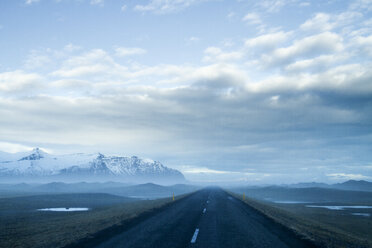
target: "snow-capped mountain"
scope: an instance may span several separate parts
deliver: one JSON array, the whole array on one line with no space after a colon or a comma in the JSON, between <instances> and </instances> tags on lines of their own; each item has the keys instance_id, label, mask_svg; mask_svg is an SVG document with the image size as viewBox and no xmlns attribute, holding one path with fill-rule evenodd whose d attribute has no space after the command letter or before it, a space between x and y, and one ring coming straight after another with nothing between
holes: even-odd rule
<instances>
[{"instance_id":1,"label":"snow-capped mountain","mask_svg":"<svg viewBox=\"0 0 372 248\"><path fill-rule=\"evenodd\" d=\"M5 178L19 178L23 179L38 178L68 179L93 180L104 180L139 181L143 182L148 181L155 182L164 181L181 182L185 180L183 174L176 170L166 167L159 162L146 159L141 159L135 156L130 157L108 156L101 154L86 154L80 153L76 154L55 156L47 153L39 148L36 148L29 153L20 153L14 154L0 153L0 177Z\"/></svg>"}]
</instances>

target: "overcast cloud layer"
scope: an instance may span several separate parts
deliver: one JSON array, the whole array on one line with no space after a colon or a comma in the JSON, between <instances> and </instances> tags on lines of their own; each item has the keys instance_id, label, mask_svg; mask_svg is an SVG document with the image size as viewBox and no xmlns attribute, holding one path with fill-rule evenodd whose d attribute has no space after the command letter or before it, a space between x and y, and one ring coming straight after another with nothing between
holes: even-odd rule
<instances>
[{"instance_id":1,"label":"overcast cloud layer","mask_svg":"<svg viewBox=\"0 0 372 248\"><path fill-rule=\"evenodd\" d=\"M303 181L316 181L331 182L350 179L372 179L372 0L344 1L298 1L294 0L234 1L155 0L145 1L124 1L120 4L116 1L66 1L27 0L23 1L1 1L0 6L0 82L0 150L14 152L38 146L56 153L83 152L102 152L107 154L136 155L161 161L168 166L179 169L192 181L246 181L250 183L283 183Z\"/></svg>"}]
</instances>

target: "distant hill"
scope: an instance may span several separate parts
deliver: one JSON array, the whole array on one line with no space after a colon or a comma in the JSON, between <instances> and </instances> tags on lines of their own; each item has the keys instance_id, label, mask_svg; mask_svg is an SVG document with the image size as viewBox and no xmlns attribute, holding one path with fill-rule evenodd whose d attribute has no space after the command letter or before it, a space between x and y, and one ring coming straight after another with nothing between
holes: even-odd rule
<instances>
[{"instance_id":1,"label":"distant hill","mask_svg":"<svg viewBox=\"0 0 372 248\"><path fill-rule=\"evenodd\" d=\"M113 195L138 198L148 198L152 199L154 198L169 197L174 194L176 195L188 193L200 188L197 186L184 184L180 184L165 186L151 183L131 185L123 183L110 182L102 183L90 183L84 182L74 183L52 182L53 183L41 184L24 184L26 183L18 184L0 184L0 193L8 193L4 195L9 195L17 193L34 194L42 194L49 193L47 194L64 193L105 193Z\"/></svg>"},{"instance_id":2,"label":"distant hill","mask_svg":"<svg viewBox=\"0 0 372 248\"><path fill-rule=\"evenodd\" d=\"M231 190L238 193L245 193L249 197L265 200L272 201L288 201L309 202L307 203L316 202L331 202L354 203L361 203L372 204L372 192L360 191L355 191L338 189L328 188L294 188L275 186L269 186L271 187L252 188L242 187L236 188L232 188Z\"/></svg>"},{"instance_id":3,"label":"distant hill","mask_svg":"<svg viewBox=\"0 0 372 248\"><path fill-rule=\"evenodd\" d=\"M331 186L334 188L347 190L362 191L372 191L372 182L370 182L363 180L358 180L360 181L354 180L350 180L342 183L334 184Z\"/></svg>"},{"instance_id":4,"label":"distant hill","mask_svg":"<svg viewBox=\"0 0 372 248\"><path fill-rule=\"evenodd\" d=\"M306 183L299 183L295 184L285 185L283 186L287 186L293 188L313 188L317 187L322 188L327 188L331 187L330 185L323 183L312 182L308 182Z\"/></svg>"},{"instance_id":5,"label":"distant hill","mask_svg":"<svg viewBox=\"0 0 372 248\"><path fill-rule=\"evenodd\" d=\"M340 189L344 190L363 191L368 191L372 192L372 182L370 182L363 180L349 180L342 183L330 184L312 182L306 183L301 183L286 185L281 185L285 187L296 188L325 188Z\"/></svg>"}]
</instances>

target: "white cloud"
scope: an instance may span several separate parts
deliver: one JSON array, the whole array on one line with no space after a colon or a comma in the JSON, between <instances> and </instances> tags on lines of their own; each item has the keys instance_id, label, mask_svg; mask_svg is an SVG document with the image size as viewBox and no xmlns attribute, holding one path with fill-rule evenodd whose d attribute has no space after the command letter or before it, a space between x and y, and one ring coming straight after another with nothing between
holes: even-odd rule
<instances>
[{"instance_id":1,"label":"white cloud","mask_svg":"<svg viewBox=\"0 0 372 248\"><path fill-rule=\"evenodd\" d=\"M310 69L320 69L322 68L327 69L331 68L332 64L339 63L344 61L349 57L345 56L335 55L331 54L333 55L322 55L314 58L301 60L298 60L293 63L290 64L285 67L285 70L295 72L304 72Z\"/></svg>"},{"instance_id":2,"label":"white cloud","mask_svg":"<svg viewBox=\"0 0 372 248\"><path fill-rule=\"evenodd\" d=\"M367 54L370 56L372 56L372 35L368 36L360 36L356 37L353 39L354 43L352 44L356 45L357 49L359 49L363 54Z\"/></svg>"},{"instance_id":3,"label":"white cloud","mask_svg":"<svg viewBox=\"0 0 372 248\"><path fill-rule=\"evenodd\" d=\"M51 61L50 57L46 54L40 53L38 51L32 50L34 51L31 51L27 58L25 62L25 67L28 69L34 69L42 67L47 64L51 62Z\"/></svg>"},{"instance_id":4,"label":"white cloud","mask_svg":"<svg viewBox=\"0 0 372 248\"><path fill-rule=\"evenodd\" d=\"M230 20L232 20L238 15L234 12L229 12L227 16L227 18Z\"/></svg>"},{"instance_id":5,"label":"white cloud","mask_svg":"<svg viewBox=\"0 0 372 248\"><path fill-rule=\"evenodd\" d=\"M311 18L307 20L302 24L300 25L300 29L304 31L309 31L315 33L323 32L337 29L338 28L342 28L344 33L348 36L349 30L355 30L355 27L352 25L359 23L359 19L364 16L362 13L353 11L346 11L337 14L317 13Z\"/></svg>"},{"instance_id":6,"label":"white cloud","mask_svg":"<svg viewBox=\"0 0 372 248\"><path fill-rule=\"evenodd\" d=\"M299 5L302 7L307 7L311 5L311 3L309 2L301 2Z\"/></svg>"},{"instance_id":7,"label":"white cloud","mask_svg":"<svg viewBox=\"0 0 372 248\"><path fill-rule=\"evenodd\" d=\"M34 3L36 3L40 1L41 0L26 0L25 3L25 4L30 5Z\"/></svg>"},{"instance_id":8,"label":"white cloud","mask_svg":"<svg viewBox=\"0 0 372 248\"><path fill-rule=\"evenodd\" d=\"M12 71L0 73L0 93L3 92L27 92L28 90L37 89L43 79L41 76L35 73L27 73L20 70L15 70L17 71Z\"/></svg>"},{"instance_id":9,"label":"white cloud","mask_svg":"<svg viewBox=\"0 0 372 248\"><path fill-rule=\"evenodd\" d=\"M316 13L314 17L306 21L305 23L301 24L300 28L307 31L313 31L322 32L331 30L334 26L334 24L330 22L331 16L325 13Z\"/></svg>"},{"instance_id":10,"label":"white cloud","mask_svg":"<svg viewBox=\"0 0 372 248\"><path fill-rule=\"evenodd\" d=\"M371 177L365 176L361 174L357 174L339 173L331 173L326 175L331 178L333 180L366 180L371 179Z\"/></svg>"},{"instance_id":11,"label":"white cloud","mask_svg":"<svg viewBox=\"0 0 372 248\"><path fill-rule=\"evenodd\" d=\"M27 146L20 144L5 142L1 142L0 140L0 151L3 151L9 153L13 153L29 151L33 149L32 147Z\"/></svg>"},{"instance_id":12,"label":"white cloud","mask_svg":"<svg viewBox=\"0 0 372 248\"><path fill-rule=\"evenodd\" d=\"M77 90L81 89L81 90L85 91L91 87L92 85L92 83L88 81L84 80L73 79L67 78L69 79L61 79L53 81L50 82L50 86L54 88L54 89L61 88L66 88L70 90Z\"/></svg>"},{"instance_id":13,"label":"white cloud","mask_svg":"<svg viewBox=\"0 0 372 248\"><path fill-rule=\"evenodd\" d=\"M286 32L280 31L278 32L265 34L263 35L248 39L244 42L247 47L251 47L253 48L258 47L262 47L266 49L273 48L277 46L278 46L285 41L291 36L291 32Z\"/></svg>"},{"instance_id":14,"label":"white cloud","mask_svg":"<svg viewBox=\"0 0 372 248\"><path fill-rule=\"evenodd\" d=\"M91 5L95 5L102 6L104 5L104 0L91 0L90 3Z\"/></svg>"},{"instance_id":15,"label":"white cloud","mask_svg":"<svg viewBox=\"0 0 372 248\"><path fill-rule=\"evenodd\" d=\"M188 39L190 42L197 42L201 39L198 37L193 36Z\"/></svg>"},{"instance_id":16,"label":"white cloud","mask_svg":"<svg viewBox=\"0 0 372 248\"><path fill-rule=\"evenodd\" d=\"M127 8L127 5L123 4L125 5L122 5L121 10L123 12L125 12Z\"/></svg>"},{"instance_id":17,"label":"white cloud","mask_svg":"<svg viewBox=\"0 0 372 248\"><path fill-rule=\"evenodd\" d=\"M189 180L195 181L212 182L220 182L233 181L237 182L248 181L248 180L252 181L260 181L263 177L267 177L269 175L265 175L257 173L242 172L234 171L218 170L212 169L205 167L199 166L201 167L186 165L188 166L183 166L177 167L185 176Z\"/></svg>"},{"instance_id":18,"label":"white cloud","mask_svg":"<svg viewBox=\"0 0 372 248\"><path fill-rule=\"evenodd\" d=\"M51 73L52 76L67 77L78 77L88 75L98 75L96 74L107 72L109 69L109 67L105 65L101 64L96 64L94 65L83 65L73 68L63 68L55 71Z\"/></svg>"},{"instance_id":19,"label":"white cloud","mask_svg":"<svg viewBox=\"0 0 372 248\"><path fill-rule=\"evenodd\" d=\"M317 55L326 54L337 52L341 51L343 48L342 37L334 33L325 32L320 34L309 36L299 40L295 40L291 46L285 47L275 49L271 54L267 54L262 56L263 62L267 65L277 65L286 64L294 60L298 60L305 57L313 57Z\"/></svg>"},{"instance_id":20,"label":"white cloud","mask_svg":"<svg viewBox=\"0 0 372 248\"><path fill-rule=\"evenodd\" d=\"M184 166L183 170L182 168L183 173L190 174L208 173L209 174L233 174L238 172L226 171L210 169L205 167L186 166Z\"/></svg>"},{"instance_id":21,"label":"white cloud","mask_svg":"<svg viewBox=\"0 0 372 248\"><path fill-rule=\"evenodd\" d=\"M368 83L372 78L372 72L370 72L368 64L364 65L354 64L347 64L345 65L339 65L317 73L308 73L300 71L299 73L292 75L276 75L270 76L253 84L247 84L247 90L254 92L269 93L299 92L316 91L320 92L324 91L336 93L351 94L372 94L372 86Z\"/></svg>"},{"instance_id":22,"label":"white cloud","mask_svg":"<svg viewBox=\"0 0 372 248\"><path fill-rule=\"evenodd\" d=\"M147 52L145 49L136 47L119 47L115 49L116 55L116 56L121 57L136 55L140 55L148 53Z\"/></svg>"},{"instance_id":23,"label":"white cloud","mask_svg":"<svg viewBox=\"0 0 372 248\"><path fill-rule=\"evenodd\" d=\"M213 62L211 63L220 62L224 62L241 59L244 55L244 53L239 51L237 51L225 52L221 49L217 47L207 47L204 52L205 56L203 57L203 61L206 62Z\"/></svg>"},{"instance_id":24,"label":"white cloud","mask_svg":"<svg viewBox=\"0 0 372 248\"><path fill-rule=\"evenodd\" d=\"M262 1L258 1L257 5L261 7L263 9L268 12L277 12L283 7L290 3L292 1L284 0L260 0Z\"/></svg>"},{"instance_id":25,"label":"white cloud","mask_svg":"<svg viewBox=\"0 0 372 248\"><path fill-rule=\"evenodd\" d=\"M58 69L49 74L53 76L68 77L77 77L87 75L91 75L95 74L108 72L116 65L112 58L107 54L107 52L101 49L94 49L90 51L80 55L68 57L67 59L63 61L62 66Z\"/></svg>"},{"instance_id":26,"label":"white cloud","mask_svg":"<svg viewBox=\"0 0 372 248\"><path fill-rule=\"evenodd\" d=\"M82 47L69 43L71 44L67 44L64 48L65 51L70 52L74 52L82 49L80 48Z\"/></svg>"},{"instance_id":27,"label":"white cloud","mask_svg":"<svg viewBox=\"0 0 372 248\"><path fill-rule=\"evenodd\" d=\"M347 11L343 12L339 13L341 14L333 15L332 17L334 21L334 25L339 26L343 26L357 22L358 20L359 19L363 17L363 14L359 12L353 11Z\"/></svg>"},{"instance_id":28,"label":"white cloud","mask_svg":"<svg viewBox=\"0 0 372 248\"><path fill-rule=\"evenodd\" d=\"M242 21L243 21L251 25L257 25L262 23L261 19L259 15L260 14L254 13L249 13L245 15L242 19Z\"/></svg>"},{"instance_id":29,"label":"white cloud","mask_svg":"<svg viewBox=\"0 0 372 248\"><path fill-rule=\"evenodd\" d=\"M105 50L101 49L93 49L80 55L74 56L69 57L68 59L64 61L64 65L75 66L85 65L94 63L99 62L109 62L113 60L111 58Z\"/></svg>"},{"instance_id":30,"label":"white cloud","mask_svg":"<svg viewBox=\"0 0 372 248\"><path fill-rule=\"evenodd\" d=\"M365 11L372 11L372 0L354 0L356 1L352 1L350 5L350 8L354 10Z\"/></svg>"},{"instance_id":31,"label":"white cloud","mask_svg":"<svg viewBox=\"0 0 372 248\"><path fill-rule=\"evenodd\" d=\"M175 12L180 11L187 8L205 1L211 1L209 0L149 0L148 4L142 5L135 5L134 10L141 12L153 12L159 14L163 14Z\"/></svg>"}]
</instances>

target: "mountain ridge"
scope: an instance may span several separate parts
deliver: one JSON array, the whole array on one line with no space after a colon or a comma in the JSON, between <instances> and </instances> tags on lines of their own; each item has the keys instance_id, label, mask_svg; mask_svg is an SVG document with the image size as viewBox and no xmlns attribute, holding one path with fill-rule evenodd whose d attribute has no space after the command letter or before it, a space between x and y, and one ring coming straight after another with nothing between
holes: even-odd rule
<instances>
[{"instance_id":1,"label":"mountain ridge","mask_svg":"<svg viewBox=\"0 0 372 248\"><path fill-rule=\"evenodd\" d=\"M313 182L284 185L285 187L294 188L319 188L340 189L344 190L363 191L372 191L372 182L371 182L364 180L348 180L340 183L330 184L329 184Z\"/></svg>"},{"instance_id":2,"label":"mountain ridge","mask_svg":"<svg viewBox=\"0 0 372 248\"><path fill-rule=\"evenodd\" d=\"M4 158L0 157L0 177L7 177L12 178L17 177L21 179L51 178L61 178L72 179L77 178L81 181L82 178L96 180L103 179L107 181L111 178L119 181L144 182L157 182L162 181L181 182L185 181L183 174L179 171L165 166L160 162L147 159L142 159L136 156L129 157L119 156L106 156L100 153L96 154L87 154L79 153L64 155L52 155L38 148L34 148L30 153L11 154L7 155L1 154Z\"/></svg>"}]
</instances>

